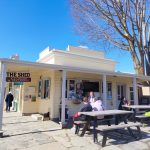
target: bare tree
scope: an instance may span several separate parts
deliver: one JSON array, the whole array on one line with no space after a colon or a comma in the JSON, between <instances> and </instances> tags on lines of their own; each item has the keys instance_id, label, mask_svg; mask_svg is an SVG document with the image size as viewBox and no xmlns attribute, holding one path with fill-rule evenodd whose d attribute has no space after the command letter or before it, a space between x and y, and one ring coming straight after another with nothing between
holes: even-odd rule
<instances>
[{"instance_id":1,"label":"bare tree","mask_svg":"<svg viewBox=\"0 0 150 150\"><path fill-rule=\"evenodd\" d=\"M150 75L150 18L150 0L70 0L70 4L72 9L73 15L76 20L78 30L82 31L83 34L90 39L95 40L98 42L102 40L106 41L110 43L116 47L123 50L129 51L131 55L136 73L144 75Z\"/></svg>"}]
</instances>

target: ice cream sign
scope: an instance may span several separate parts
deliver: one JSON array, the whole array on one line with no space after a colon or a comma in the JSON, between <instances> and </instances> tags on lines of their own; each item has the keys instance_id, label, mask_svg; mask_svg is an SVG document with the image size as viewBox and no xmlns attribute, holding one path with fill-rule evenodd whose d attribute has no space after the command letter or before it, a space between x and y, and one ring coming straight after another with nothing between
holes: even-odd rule
<instances>
[{"instance_id":1,"label":"ice cream sign","mask_svg":"<svg viewBox=\"0 0 150 150\"><path fill-rule=\"evenodd\" d=\"M7 82L31 82L31 77L29 72L7 72L6 81Z\"/></svg>"}]
</instances>

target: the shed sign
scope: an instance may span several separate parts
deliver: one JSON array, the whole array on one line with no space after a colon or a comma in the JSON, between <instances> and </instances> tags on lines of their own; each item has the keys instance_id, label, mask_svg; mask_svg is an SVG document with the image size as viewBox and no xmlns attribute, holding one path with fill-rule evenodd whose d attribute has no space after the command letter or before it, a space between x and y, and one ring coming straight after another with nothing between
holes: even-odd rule
<instances>
[{"instance_id":1,"label":"the shed sign","mask_svg":"<svg viewBox=\"0 0 150 150\"><path fill-rule=\"evenodd\" d=\"M31 78L30 73L26 72L7 72L6 82L31 82Z\"/></svg>"}]
</instances>

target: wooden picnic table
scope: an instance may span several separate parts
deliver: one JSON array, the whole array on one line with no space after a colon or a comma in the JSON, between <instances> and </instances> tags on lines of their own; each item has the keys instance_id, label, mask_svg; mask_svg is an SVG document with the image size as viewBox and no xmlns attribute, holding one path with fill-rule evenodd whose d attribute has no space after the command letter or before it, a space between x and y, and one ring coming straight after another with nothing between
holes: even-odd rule
<instances>
[{"instance_id":1,"label":"wooden picnic table","mask_svg":"<svg viewBox=\"0 0 150 150\"><path fill-rule=\"evenodd\" d=\"M150 105L122 105L122 107L136 109L150 109Z\"/></svg>"},{"instance_id":2,"label":"wooden picnic table","mask_svg":"<svg viewBox=\"0 0 150 150\"><path fill-rule=\"evenodd\" d=\"M91 117L104 116L117 115L125 114L129 114L133 112L132 111L118 110L114 110L116 109L112 110L108 110L100 111L84 112L79 112L80 115L93 116Z\"/></svg>"},{"instance_id":3,"label":"wooden picnic table","mask_svg":"<svg viewBox=\"0 0 150 150\"><path fill-rule=\"evenodd\" d=\"M136 122L136 118L140 118L143 119L148 118L148 116L140 115L137 116L137 113L138 109L142 109L146 110L142 113L144 114L144 112L149 109L150 109L150 105L122 105L122 107L130 109L132 109L133 113L134 111L132 118L134 122Z\"/></svg>"},{"instance_id":4,"label":"wooden picnic table","mask_svg":"<svg viewBox=\"0 0 150 150\"><path fill-rule=\"evenodd\" d=\"M81 136L85 136L84 135L87 129L90 124L91 120L92 120L94 121L93 126L93 139L95 143L97 140L97 134L96 130L97 122L97 117L100 116L105 116L120 115L127 115L133 113L133 111L117 110L103 110L105 111L100 111L84 112L79 112L80 115L86 115L88 117L87 122L84 127L82 131ZM127 118L125 117L123 117L125 125L126 123L127 125ZM130 132L129 130L130 134L132 132L129 128Z\"/></svg>"}]
</instances>

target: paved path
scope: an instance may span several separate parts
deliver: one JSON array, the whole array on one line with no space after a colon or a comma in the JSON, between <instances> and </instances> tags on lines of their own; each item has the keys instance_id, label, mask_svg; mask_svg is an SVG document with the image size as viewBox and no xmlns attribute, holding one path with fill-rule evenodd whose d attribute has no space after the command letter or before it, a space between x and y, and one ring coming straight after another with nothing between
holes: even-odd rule
<instances>
[{"instance_id":1,"label":"paved path","mask_svg":"<svg viewBox=\"0 0 150 150\"><path fill-rule=\"evenodd\" d=\"M116 138L114 139L108 139L107 144L107 146L103 148L100 146L102 138L102 136L98 135L98 136L100 143L98 144L94 144L93 142L92 135L88 134L87 133L84 137L80 137L74 134L74 132L69 129L67 129L61 130L60 126L56 123L51 121L37 121L33 119L29 116L22 116L15 112L12 112L8 113L4 113L3 127L4 133L4 138L0 138L0 150L92 150L101 150L99 149L106 150L127 150L131 149L138 150L149 150L150 148L150 127L146 127L142 128L143 133L143 137L140 141L136 141L129 136L123 136L125 137L118 136L117 132L116 135L113 132L113 136Z\"/></svg>"}]
</instances>

